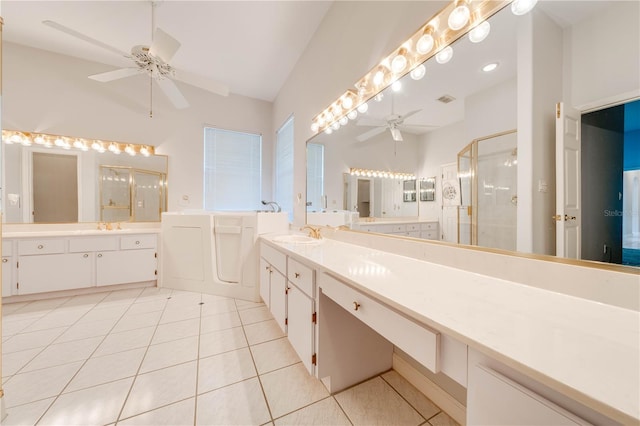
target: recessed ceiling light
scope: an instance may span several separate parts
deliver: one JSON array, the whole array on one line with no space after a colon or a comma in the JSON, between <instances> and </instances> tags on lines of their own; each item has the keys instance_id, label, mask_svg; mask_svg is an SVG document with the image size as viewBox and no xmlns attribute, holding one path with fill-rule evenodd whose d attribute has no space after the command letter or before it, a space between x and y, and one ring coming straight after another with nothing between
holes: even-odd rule
<instances>
[{"instance_id":1,"label":"recessed ceiling light","mask_svg":"<svg viewBox=\"0 0 640 426\"><path fill-rule=\"evenodd\" d=\"M494 62L492 63L486 64L486 65L482 67L482 71L485 72L489 72L493 71L498 67L499 63L498 62Z\"/></svg>"}]
</instances>

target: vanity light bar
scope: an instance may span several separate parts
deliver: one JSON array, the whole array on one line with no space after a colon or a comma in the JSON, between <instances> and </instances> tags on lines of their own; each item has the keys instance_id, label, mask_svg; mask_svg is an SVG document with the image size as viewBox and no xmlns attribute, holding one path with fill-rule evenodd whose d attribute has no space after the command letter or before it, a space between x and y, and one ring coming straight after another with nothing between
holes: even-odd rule
<instances>
[{"instance_id":1,"label":"vanity light bar","mask_svg":"<svg viewBox=\"0 0 640 426\"><path fill-rule=\"evenodd\" d=\"M9 130L2 130L2 139L5 144L20 144L24 146L38 145L48 148L56 147L64 149L69 149L73 148L85 151L92 149L98 152L103 153L108 151L114 154L118 154L124 152L132 156L137 155L150 156L155 154L155 147L148 145L131 144L109 141L95 140L48 134Z\"/></svg>"},{"instance_id":2,"label":"vanity light bar","mask_svg":"<svg viewBox=\"0 0 640 426\"><path fill-rule=\"evenodd\" d=\"M454 0L443 8L389 55L384 58L367 73L355 83L355 90L349 89L335 101L313 118L311 129L314 134L324 131L328 133L339 129L345 118L354 119L358 112L364 113L369 100L401 78L420 66L429 59L445 49L468 32L485 23L489 18L509 4L518 5L517 11L530 10L538 0L480 0L474 1ZM453 11L455 16L467 17L468 10L468 19L453 19L455 23L453 28L447 24ZM416 72L417 79L423 77L424 73ZM476 40L481 41L479 36Z\"/></svg>"},{"instance_id":3,"label":"vanity light bar","mask_svg":"<svg viewBox=\"0 0 640 426\"><path fill-rule=\"evenodd\" d=\"M350 168L349 173L354 176L372 177L376 178L377 177L391 179L415 180L415 175L410 173L383 171L365 169L355 168Z\"/></svg>"}]
</instances>

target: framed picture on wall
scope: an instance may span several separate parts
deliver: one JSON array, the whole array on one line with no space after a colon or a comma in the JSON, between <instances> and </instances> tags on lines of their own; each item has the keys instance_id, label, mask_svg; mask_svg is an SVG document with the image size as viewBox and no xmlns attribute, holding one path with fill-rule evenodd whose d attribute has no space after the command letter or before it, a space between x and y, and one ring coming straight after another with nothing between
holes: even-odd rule
<instances>
[{"instance_id":1,"label":"framed picture on wall","mask_svg":"<svg viewBox=\"0 0 640 426\"><path fill-rule=\"evenodd\" d=\"M435 201L435 193L436 177L425 178L421 179L420 184L420 201Z\"/></svg>"}]
</instances>

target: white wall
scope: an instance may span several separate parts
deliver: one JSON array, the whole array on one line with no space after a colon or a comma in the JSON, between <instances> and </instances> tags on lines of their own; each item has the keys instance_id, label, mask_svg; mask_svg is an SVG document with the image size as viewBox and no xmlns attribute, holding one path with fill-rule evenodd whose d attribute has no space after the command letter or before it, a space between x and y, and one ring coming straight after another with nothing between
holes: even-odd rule
<instances>
[{"instance_id":1,"label":"white wall","mask_svg":"<svg viewBox=\"0 0 640 426\"><path fill-rule=\"evenodd\" d=\"M421 2L403 1L335 1L274 102L273 128L278 128L291 113L295 118L294 141L294 194L301 194L302 202L294 202L294 223L303 224L305 217L305 143L312 135L310 128L313 117L320 112L355 83L367 71L399 45L448 2L436 1Z\"/></svg>"},{"instance_id":2,"label":"white wall","mask_svg":"<svg viewBox=\"0 0 640 426\"><path fill-rule=\"evenodd\" d=\"M618 102L640 96L640 27L637 20L640 15L640 1L617 1L611 3L615 5L567 30L565 36L566 85L565 100L578 109L583 110L599 107L610 102Z\"/></svg>"},{"instance_id":3,"label":"white wall","mask_svg":"<svg viewBox=\"0 0 640 426\"><path fill-rule=\"evenodd\" d=\"M272 147L275 137L272 125L272 103L239 96L221 97L181 83L177 83L192 106L183 110L176 110L155 87L153 94L153 118L149 119L149 81L142 75L104 84L90 80L86 76L110 69L104 65L5 42L3 48L3 101L2 128L153 145L157 147L157 153L169 155L168 191L170 212L185 209L201 209L203 204L203 128L205 124L230 129L263 134L263 196L271 199L272 163ZM188 197L188 204L179 202L184 195Z\"/></svg>"}]
</instances>

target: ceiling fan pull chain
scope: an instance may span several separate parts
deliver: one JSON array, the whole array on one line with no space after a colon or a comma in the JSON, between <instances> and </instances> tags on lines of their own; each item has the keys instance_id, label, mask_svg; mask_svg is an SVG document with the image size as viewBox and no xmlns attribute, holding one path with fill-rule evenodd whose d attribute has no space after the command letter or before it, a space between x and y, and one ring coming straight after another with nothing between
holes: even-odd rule
<instances>
[{"instance_id":1,"label":"ceiling fan pull chain","mask_svg":"<svg viewBox=\"0 0 640 426\"><path fill-rule=\"evenodd\" d=\"M150 118L153 118L153 112L152 108L153 102L153 78L151 75L149 79L150 83Z\"/></svg>"}]
</instances>

